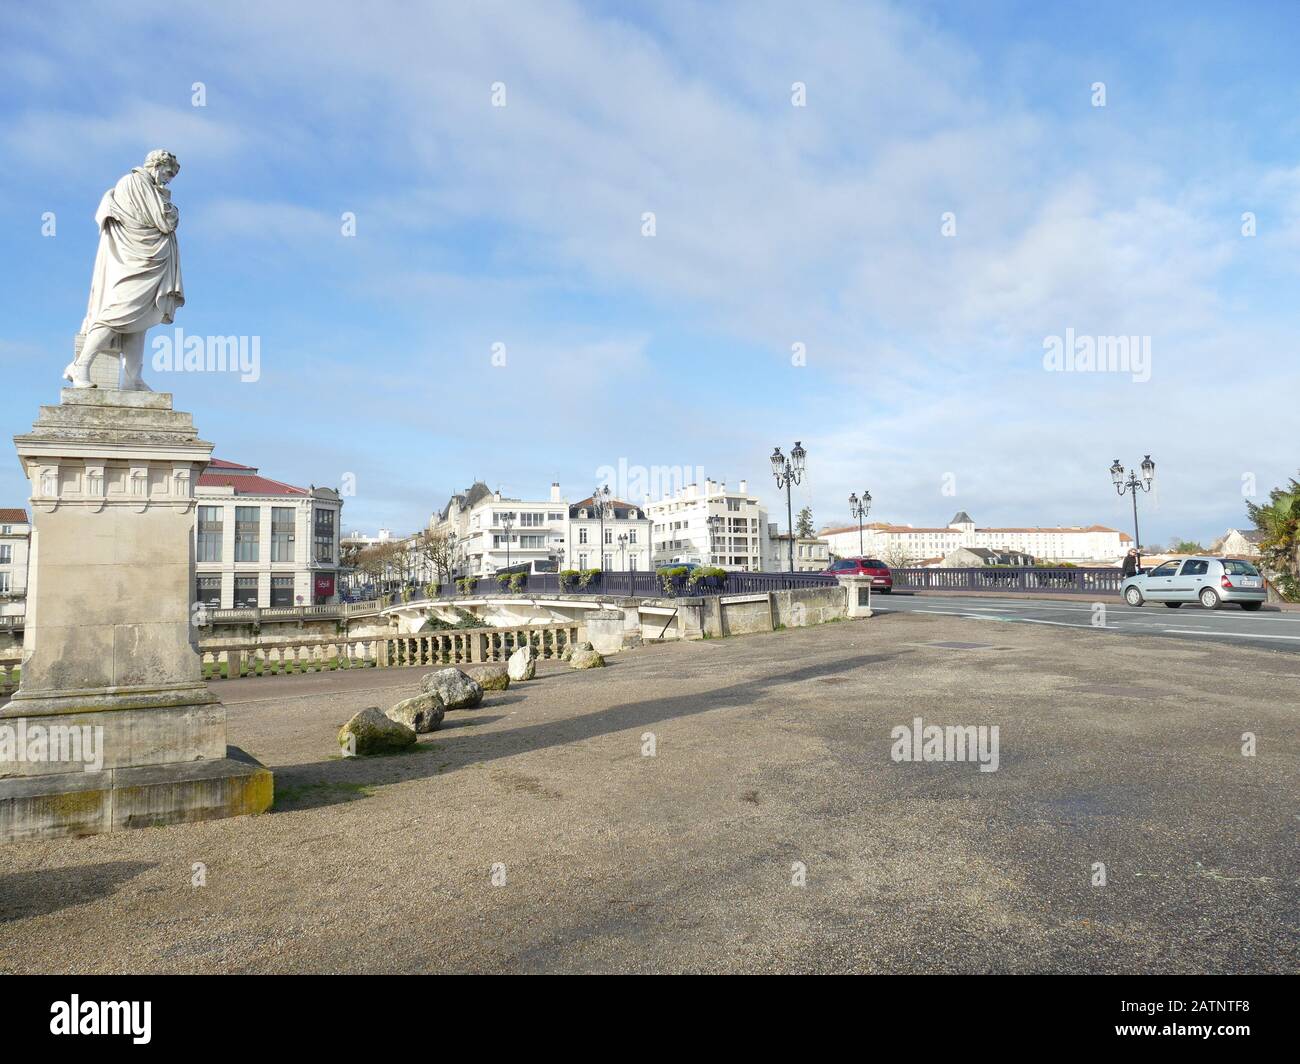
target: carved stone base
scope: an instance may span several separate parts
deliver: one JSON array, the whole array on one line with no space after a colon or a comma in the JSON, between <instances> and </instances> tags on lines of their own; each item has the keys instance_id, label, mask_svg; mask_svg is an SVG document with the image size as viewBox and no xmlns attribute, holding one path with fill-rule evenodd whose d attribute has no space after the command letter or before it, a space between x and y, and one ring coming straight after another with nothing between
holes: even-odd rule
<instances>
[{"instance_id":1,"label":"carved stone base","mask_svg":"<svg viewBox=\"0 0 1300 1064\"><path fill-rule=\"evenodd\" d=\"M240 749L228 746L222 759L0 780L0 844L70 836L85 836L129 829L261 813L269 809L273 801L273 773Z\"/></svg>"}]
</instances>

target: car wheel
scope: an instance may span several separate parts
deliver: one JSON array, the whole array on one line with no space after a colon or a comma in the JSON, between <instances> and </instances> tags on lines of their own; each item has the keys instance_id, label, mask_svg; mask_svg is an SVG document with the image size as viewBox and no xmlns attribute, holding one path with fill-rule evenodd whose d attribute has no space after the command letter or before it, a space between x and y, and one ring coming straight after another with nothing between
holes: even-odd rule
<instances>
[{"instance_id":1,"label":"car wheel","mask_svg":"<svg viewBox=\"0 0 1300 1064\"><path fill-rule=\"evenodd\" d=\"M1175 609L1180 608L1183 603L1179 602L1165 602L1164 605L1168 608Z\"/></svg>"},{"instance_id":2,"label":"car wheel","mask_svg":"<svg viewBox=\"0 0 1300 1064\"><path fill-rule=\"evenodd\" d=\"M1130 587L1124 592L1124 597L1126 601L1130 606L1137 607L1143 605L1143 597L1140 591L1137 587Z\"/></svg>"},{"instance_id":3,"label":"car wheel","mask_svg":"<svg viewBox=\"0 0 1300 1064\"><path fill-rule=\"evenodd\" d=\"M1207 587L1202 590L1199 595L1200 604L1206 609L1210 610L1214 610L1218 608L1221 600L1217 593L1212 589Z\"/></svg>"},{"instance_id":4,"label":"car wheel","mask_svg":"<svg viewBox=\"0 0 1300 1064\"><path fill-rule=\"evenodd\" d=\"M1263 603L1259 602L1244 602L1241 604L1243 610L1250 611L1259 611L1262 607Z\"/></svg>"}]
</instances>

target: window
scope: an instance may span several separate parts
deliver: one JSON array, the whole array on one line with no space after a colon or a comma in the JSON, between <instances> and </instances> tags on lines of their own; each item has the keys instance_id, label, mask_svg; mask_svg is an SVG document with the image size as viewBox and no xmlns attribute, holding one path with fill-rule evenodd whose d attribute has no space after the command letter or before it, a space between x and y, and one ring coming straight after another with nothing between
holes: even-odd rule
<instances>
[{"instance_id":1,"label":"window","mask_svg":"<svg viewBox=\"0 0 1300 1064\"><path fill-rule=\"evenodd\" d=\"M0 544L0 564L12 564L12 545L8 544Z\"/></svg>"},{"instance_id":2,"label":"window","mask_svg":"<svg viewBox=\"0 0 1300 1064\"><path fill-rule=\"evenodd\" d=\"M11 578L9 572L0 573L0 594L8 594L11 588L10 581Z\"/></svg>"},{"instance_id":3,"label":"window","mask_svg":"<svg viewBox=\"0 0 1300 1064\"><path fill-rule=\"evenodd\" d=\"M611 545L613 541L613 529L604 529L604 541L605 545Z\"/></svg>"},{"instance_id":4,"label":"window","mask_svg":"<svg viewBox=\"0 0 1300 1064\"><path fill-rule=\"evenodd\" d=\"M508 520L513 522L516 516L514 512L494 512L492 522L495 527L503 526Z\"/></svg>"},{"instance_id":5,"label":"window","mask_svg":"<svg viewBox=\"0 0 1300 1064\"><path fill-rule=\"evenodd\" d=\"M235 562L257 562L259 558L260 507L235 507Z\"/></svg>"},{"instance_id":6,"label":"window","mask_svg":"<svg viewBox=\"0 0 1300 1064\"><path fill-rule=\"evenodd\" d=\"M250 608L258 606L258 577L254 575L246 576L236 575L234 582L234 607L239 608Z\"/></svg>"},{"instance_id":7,"label":"window","mask_svg":"<svg viewBox=\"0 0 1300 1064\"><path fill-rule=\"evenodd\" d=\"M520 527L541 527L544 523L544 514L537 512L520 512Z\"/></svg>"},{"instance_id":8,"label":"window","mask_svg":"<svg viewBox=\"0 0 1300 1064\"><path fill-rule=\"evenodd\" d=\"M1198 560L1194 559L1185 561L1180 574L1186 576L1201 575L1206 575L1208 568L1208 562L1204 560Z\"/></svg>"},{"instance_id":9,"label":"window","mask_svg":"<svg viewBox=\"0 0 1300 1064\"><path fill-rule=\"evenodd\" d=\"M628 540L629 544L633 544L637 543L637 531L634 529L630 529L628 533Z\"/></svg>"},{"instance_id":10,"label":"window","mask_svg":"<svg viewBox=\"0 0 1300 1064\"><path fill-rule=\"evenodd\" d=\"M335 556L335 510L319 508L315 510L313 531L314 551L314 558L316 562L332 563Z\"/></svg>"},{"instance_id":11,"label":"window","mask_svg":"<svg viewBox=\"0 0 1300 1064\"><path fill-rule=\"evenodd\" d=\"M271 546L271 562L292 562L294 558L294 543L295 509L290 507L274 507L272 511Z\"/></svg>"},{"instance_id":12,"label":"window","mask_svg":"<svg viewBox=\"0 0 1300 1064\"><path fill-rule=\"evenodd\" d=\"M519 538L519 545L521 549L544 549L546 536L542 535L521 535Z\"/></svg>"},{"instance_id":13,"label":"window","mask_svg":"<svg viewBox=\"0 0 1300 1064\"><path fill-rule=\"evenodd\" d=\"M584 569L588 568L588 554L584 552L579 554L578 559L578 565L580 569Z\"/></svg>"},{"instance_id":14,"label":"window","mask_svg":"<svg viewBox=\"0 0 1300 1064\"><path fill-rule=\"evenodd\" d=\"M562 513L558 513L552 512L547 515L549 521L554 522L561 522L565 520L565 515Z\"/></svg>"},{"instance_id":15,"label":"window","mask_svg":"<svg viewBox=\"0 0 1300 1064\"><path fill-rule=\"evenodd\" d=\"M1171 561L1162 564L1150 572L1149 576L1154 577L1166 577L1173 576L1177 571L1179 564L1177 561Z\"/></svg>"},{"instance_id":16,"label":"window","mask_svg":"<svg viewBox=\"0 0 1300 1064\"><path fill-rule=\"evenodd\" d=\"M1222 563L1225 573L1232 575L1255 576L1259 575L1258 571L1255 566L1248 562L1240 560L1224 560Z\"/></svg>"},{"instance_id":17,"label":"window","mask_svg":"<svg viewBox=\"0 0 1300 1064\"><path fill-rule=\"evenodd\" d=\"M196 580L196 602L211 608L220 608L221 588L221 578L219 574L198 574Z\"/></svg>"},{"instance_id":18,"label":"window","mask_svg":"<svg viewBox=\"0 0 1300 1064\"><path fill-rule=\"evenodd\" d=\"M12 534L12 525L7 524L0 527L0 534L7 535Z\"/></svg>"},{"instance_id":19,"label":"window","mask_svg":"<svg viewBox=\"0 0 1300 1064\"><path fill-rule=\"evenodd\" d=\"M588 544L588 529L584 528L579 528L579 544Z\"/></svg>"},{"instance_id":20,"label":"window","mask_svg":"<svg viewBox=\"0 0 1300 1064\"><path fill-rule=\"evenodd\" d=\"M197 539L197 562L221 562L221 556L224 525L223 518L223 508L218 506L199 506L198 510Z\"/></svg>"},{"instance_id":21,"label":"window","mask_svg":"<svg viewBox=\"0 0 1300 1064\"><path fill-rule=\"evenodd\" d=\"M603 570L612 570L612 554L607 553L603 555Z\"/></svg>"},{"instance_id":22,"label":"window","mask_svg":"<svg viewBox=\"0 0 1300 1064\"><path fill-rule=\"evenodd\" d=\"M271 607L290 607L294 605L294 576L272 576L270 604Z\"/></svg>"}]
</instances>

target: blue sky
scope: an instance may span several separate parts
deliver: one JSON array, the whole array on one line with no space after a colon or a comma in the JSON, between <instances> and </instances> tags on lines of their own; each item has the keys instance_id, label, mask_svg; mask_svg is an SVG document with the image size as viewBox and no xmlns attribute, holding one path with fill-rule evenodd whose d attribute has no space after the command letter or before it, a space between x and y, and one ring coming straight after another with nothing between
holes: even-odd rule
<instances>
[{"instance_id":1,"label":"blue sky","mask_svg":"<svg viewBox=\"0 0 1300 1064\"><path fill-rule=\"evenodd\" d=\"M1292 71L1300 14L1297 4L659 4L510 4L172 3L6 5L0 59L0 366L5 433L23 432L56 390L84 311L96 239L92 217L101 193L155 146L175 151L183 167L174 184L187 300L176 321L186 334L259 336L261 377L149 373L224 456L296 484L338 485L354 475L344 526L411 531L473 479L532 497L557 478L572 499L588 494L601 467L697 466L730 484L746 477L785 524L765 456L802 439L810 460L794 504L811 505L818 524L847 522L847 493L871 489L875 519L942 524L959 508L983 525L1131 523L1106 474L1111 459L1158 461L1158 492L1142 500L1144 540L1212 536L1244 523L1243 482L1262 495L1297 469L1297 253L1300 249L1300 86ZM1151 376L1045 371L1043 340L1064 333L1151 337ZM0 504L24 504L28 491L16 460L0 464ZM805 83L807 106L791 106L792 83ZM356 236L341 235L343 212L356 214ZM1257 235L1242 235L1242 213L1254 212ZM55 213L56 236L41 235L44 212ZM956 235L941 235L944 211L956 215ZM192 106L193 83L205 84L206 107ZM506 106L492 106L492 84L504 83ZM641 235L645 211L655 212L655 236ZM1093 106L1093 83L1105 83L1106 106Z\"/></svg>"}]
</instances>

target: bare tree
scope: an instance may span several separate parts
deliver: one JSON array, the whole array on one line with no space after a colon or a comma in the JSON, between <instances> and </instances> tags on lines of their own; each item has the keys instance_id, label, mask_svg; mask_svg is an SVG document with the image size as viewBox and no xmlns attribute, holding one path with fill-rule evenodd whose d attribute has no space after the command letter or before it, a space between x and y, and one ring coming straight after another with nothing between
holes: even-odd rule
<instances>
[{"instance_id":1,"label":"bare tree","mask_svg":"<svg viewBox=\"0 0 1300 1064\"><path fill-rule=\"evenodd\" d=\"M464 544L454 531L425 529L411 538L411 553L417 557L435 573L440 583L450 583L463 563L465 557Z\"/></svg>"}]
</instances>

